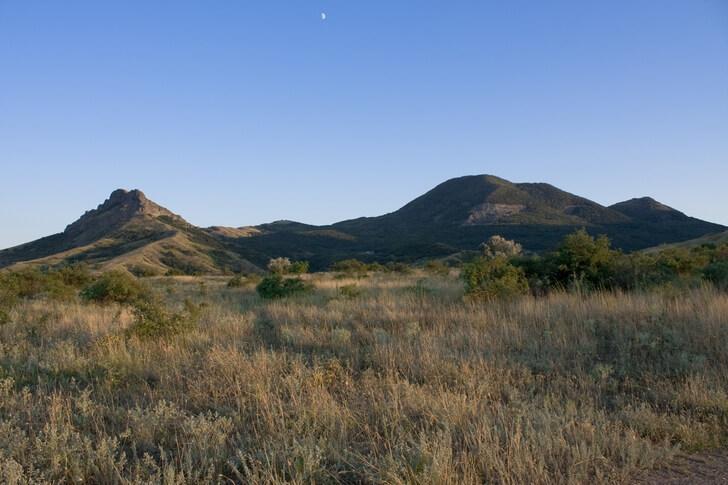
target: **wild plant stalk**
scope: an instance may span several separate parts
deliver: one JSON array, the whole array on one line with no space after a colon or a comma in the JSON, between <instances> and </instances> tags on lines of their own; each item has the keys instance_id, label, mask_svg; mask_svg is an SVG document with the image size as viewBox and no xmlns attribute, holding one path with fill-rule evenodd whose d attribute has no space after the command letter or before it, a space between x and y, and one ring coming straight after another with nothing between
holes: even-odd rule
<instances>
[{"instance_id":1,"label":"wild plant stalk","mask_svg":"<svg viewBox=\"0 0 728 485\"><path fill-rule=\"evenodd\" d=\"M143 340L125 331L135 319L126 307L74 303L26 302L12 311L11 322L0 328L0 480L4 483L492 483L613 483L629 480L636 472L665 462L675 453L724 446L728 437L728 295L707 288L673 294L663 292L635 293L556 294L487 303L463 302L461 283L451 278L413 274L337 280L329 276L311 275L317 292L300 298L262 301L250 285L227 289L225 280L207 279L203 293L195 279L155 282L173 308L187 299L208 303L196 328L177 336ZM353 284L359 289L342 296L338 288Z\"/></svg>"}]
</instances>

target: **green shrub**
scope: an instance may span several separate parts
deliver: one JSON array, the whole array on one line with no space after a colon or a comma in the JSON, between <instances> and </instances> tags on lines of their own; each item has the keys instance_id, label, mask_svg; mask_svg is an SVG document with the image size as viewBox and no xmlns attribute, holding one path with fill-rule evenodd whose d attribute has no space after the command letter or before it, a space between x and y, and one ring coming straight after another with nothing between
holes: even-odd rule
<instances>
[{"instance_id":1,"label":"green shrub","mask_svg":"<svg viewBox=\"0 0 728 485\"><path fill-rule=\"evenodd\" d=\"M385 266L386 270L390 272L394 272L404 274L408 274L412 272L411 267L405 263L399 262L388 262Z\"/></svg>"},{"instance_id":2,"label":"green shrub","mask_svg":"<svg viewBox=\"0 0 728 485\"><path fill-rule=\"evenodd\" d=\"M52 271L51 274L56 273L63 283L69 286L80 289L89 284L94 279L87 264L83 263L73 263L75 264L66 265Z\"/></svg>"},{"instance_id":3,"label":"green shrub","mask_svg":"<svg viewBox=\"0 0 728 485\"><path fill-rule=\"evenodd\" d=\"M56 300L69 300L75 298L77 291L76 280L73 276L75 270L59 269L61 270L49 269L30 268L4 273L2 280L2 285L6 292L14 294L17 298L30 299L44 297Z\"/></svg>"},{"instance_id":4,"label":"green shrub","mask_svg":"<svg viewBox=\"0 0 728 485\"><path fill-rule=\"evenodd\" d=\"M441 276L448 276L450 272L450 268L445 264L441 261L437 260L431 260L426 262L424 266L425 271L431 274Z\"/></svg>"},{"instance_id":5,"label":"green shrub","mask_svg":"<svg viewBox=\"0 0 728 485\"><path fill-rule=\"evenodd\" d=\"M310 265L308 261L295 261L291 263L288 273L292 274L304 274L309 272Z\"/></svg>"},{"instance_id":6,"label":"green shrub","mask_svg":"<svg viewBox=\"0 0 728 485\"><path fill-rule=\"evenodd\" d=\"M612 278L613 286L626 290L645 290L656 287L670 285L679 281L695 280L699 282L698 273L694 275L677 271L672 256L659 253L633 253L626 255L621 255L615 260L613 268L614 272ZM604 283L601 287L608 287Z\"/></svg>"},{"instance_id":7,"label":"green shrub","mask_svg":"<svg viewBox=\"0 0 728 485\"><path fill-rule=\"evenodd\" d=\"M12 309L16 304L18 300L17 294L15 292L10 286L6 286L5 278L0 273L0 326L10 322L10 313Z\"/></svg>"},{"instance_id":8,"label":"green shrub","mask_svg":"<svg viewBox=\"0 0 728 485\"><path fill-rule=\"evenodd\" d=\"M81 297L85 300L100 303L108 303L133 304L147 297L150 293L150 289L137 280L134 276L122 271L110 271L103 274L95 281L85 288L81 293Z\"/></svg>"},{"instance_id":9,"label":"green shrub","mask_svg":"<svg viewBox=\"0 0 728 485\"><path fill-rule=\"evenodd\" d=\"M129 267L129 272L138 278L151 277L158 276L160 271L152 266L144 264L137 264Z\"/></svg>"},{"instance_id":10,"label":"green shrub","mask_svg":"<svg viewBox=\"0 0 728 485\"><path fill-rule=\"evenodd\" d=\"M585 229L581 229L565 237L561 245L555 254L551 255L556 271L553 280L563 287L596 288L609 288L614 286L615 264L619 253L611 249L611 242L605 235L595 238L588 234Z\"/></svg>"},{"instance_id":11,"label":"green shrub","mask_svg":"<svg viewBox=\"0 0 728 485\"><path fill-rule=\"evenodd\" d=\"M703 274L704 279L711 282L717 287L724 290L728 290L728 261L717 261L710 264L704 269Z\"/></svg>"},{"instance_id":12,"label":"green shrub","mask_svg":"<svg viewBox=\"0 0 728 485\"><path fill-rule=\"evenodd\" d=\"M361 295L362 291L357 285L352 284L348 285L344 285L338 288L338 292L340 297L351 299L355 298Z\"/></svg>"},{"instance_id":13,"label":"green shrub","mask_svg":"<svg viewBox=\"0 0 728 485\"><path fill-rule=\"evenodd\" d=\"M340 272L349 275L361 274L365 274L368 269L368 265L363 262L356 259L347 259L336 262L331 266L331 270L336 272Z\"/></svg>"},{"instance_id":14,"label":"green shrub","mask_svg":"<svg viewBox=\"0 0 728 485\"><path fill-rule=\"evenodd\" d=\"M184 303L185 308L183 312L172 312L161 303L153 299L146 299L135 302L133 306L134 322L127 330L128 334L143 338L152 338L167 337L180 334L193 328L199 319L202 307L187 300Z\"/></svg>"},{"instance_id":15,"label":"green shrub","mask_svg":"<svg viewBox=\"0 0 728 485\"><path fill-rule=\"evenodd\" d=\"M239 288L245 285L245 278L241 275L235 275L227 282L226 286L229 288Z\"/></svg>"},{"instance_id":16,"label":"green shrub","mask_svg":"<svg viewBox=\"0 0 728 485\"><path fill-rule=\"evenodd\" d=\"M10 314L11 308L9 307L4 307L1 303L0 306L0 325L4 325L10 322Z\"/></svg>"},{"instance_id":17,"label":"green shrub","mask_svg":"<svg viewBox=\"0 0 728 485\"><path fill-rule=\"evenodd\" d=\"M75 298L78 292L77 288L89 282L91 277L87 267L83 265L70 265L55 269L47 269L32 268L0 273L0 324L9 322L11 309L22 299L46 298L56 300L70 300Z\"/></svg>"},{"instance_id":18,"label":"green shrub","mask_svg":"<svg viewBox=\"0 0 728 485\"><path fill-rule=\"evenodd\" d=\"M305 283L301 278L283 278L281 275L273 274L262 279L256 288L257 293L263 298L272 299L282 298L305 293L310 291L311 287Z\"/></svg>"},{"instance_id":19,"label":"green shrub","mask_svg":"<svg viewBox=\"0 0 728 485\"><path fill-rule=\"evenodd\" d=\"M385 267L381 264L377 262L373 262L365 265L366 271L375 272L383 272L385 271Z\"/></svg>"},{"instance_id":20,"label":"green shrub","mask_svg":"<svg viewBox=\"0 0 728 485\"><path fill-rule=\"evenodd\" d=\"M501 256L490 259L481 257L465 265L462 270L462 277L465 283L466 294L470 297L480 299L511 297L527 293L529 289L528 282L522 269L516 267L509 263L507 259Z\"/></svg>"}]
</instances>

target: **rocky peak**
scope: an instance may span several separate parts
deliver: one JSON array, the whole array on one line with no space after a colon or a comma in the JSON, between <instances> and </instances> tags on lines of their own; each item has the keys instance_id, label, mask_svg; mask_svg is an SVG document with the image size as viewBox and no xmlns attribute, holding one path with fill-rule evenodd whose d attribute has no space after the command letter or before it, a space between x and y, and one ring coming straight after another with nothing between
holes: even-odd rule
<instances>
[{"instance_id":1,"label":"rocky peak","mask_svg":"<svg viewBox=\"0 0 728 485\"><path fill-rule=\"evenodd\" d=\"M148 199L143 192L137 189L129 191L122 189L117 189L111 193L108 199L95 210L87 212L84 216L94 213L101 213L109 211L117 211L129 216L138 215L147 215L155 217L161 215L166 215L172 217L178 217L170 211Z\"/></svg>"},{"instance_id":2,"label":"rocky peak","mask_svg":"<svg viewBox=\"0 0 728 485\"><path fill-rule=\"evenodd\" d=\"M166 216L180 222L185 222L182 218L147 198L141 190L133 190L117 189L100 205L96 209L88 211L80 218L65 229L64 234L74 238L78 244L83 244L86 240L90 241L115 230L134 219L141 218L156 218L162 216Z\"/></svg>"}]
</instances>

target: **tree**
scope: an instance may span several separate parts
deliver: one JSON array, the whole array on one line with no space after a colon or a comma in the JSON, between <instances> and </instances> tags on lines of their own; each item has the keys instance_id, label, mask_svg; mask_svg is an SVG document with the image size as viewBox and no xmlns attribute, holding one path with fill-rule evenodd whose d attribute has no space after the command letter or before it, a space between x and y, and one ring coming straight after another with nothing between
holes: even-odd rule
<instances>
[{"instance_id":1,"label":"tree","mask_svg":"<svg viewBox=\"0 0 728 485\"><path fill-rule=\"evenodd\" d=\"M522 246L516 242L495 234L480 246L483 256L489 259L500 257L510 258L520 255L522 252Z\"/></svg>"},{"instance_id":2,"label":"tree","mask_svg":"<svg viewBox=\"0 0 728 485\"><path fill-rule=\"evenodd\" d=\"M522 269L515 267L503 256L499 256L492 258L480 257L464 266L462 270L462 277L465 283L466 293L469 297L480 299L511 297L527 293L529 289L528 282Z\"/></svg>"},{"instance_id":3,"label":"tree","mask_svg":"<svg viewBox=\"0 0 728 485\"><path fill-rule=\"evenodd\" d=\"M612 250L610 241L605 235L595 238L588 234L586 230L582 228L573 233L566 236L554 257L557 269L556 280L566 286L587 284L592 287L611 287L613 283L614 267L619 252Z\"/></svg>"},{"instance_id":4,"label":"tree","mask_svg":"<svg viewBox=\"0 0 728 485\"><path fill-rule=\"evenodd\" d=\"M283 257L275 258L270 259L267 267L270 272L276 274L280 274L280 275L288 273L290 269L292 264L289 258Z\"/></svg>"}]
</instances>

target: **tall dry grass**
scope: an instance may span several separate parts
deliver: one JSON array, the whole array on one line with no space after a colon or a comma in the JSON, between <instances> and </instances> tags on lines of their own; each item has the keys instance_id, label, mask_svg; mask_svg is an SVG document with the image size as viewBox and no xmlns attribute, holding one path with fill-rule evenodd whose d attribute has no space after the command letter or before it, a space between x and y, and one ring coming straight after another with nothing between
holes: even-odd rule
<instances>
[{"instance_id":1,"label":"tall dry grass","mask_svg":"<svg viewBox=\"0 0 728 485\"><path fill-rule=\"evenodd\" d=\"M222 280L159 280L154 283L173 305L188 298L209 302L197 330L170 339L140 340L123 333L132 317L124 308L30 302L15 310L12 322L0 328L0 483L433 483L611 483L628 481L637 471L665 463L676 451L723 447L728 436L728 296L708 289L679 293L558 295L479 304L462 302L460 285L455 279L384 275L351 281L316 275L317 292L305 298L262 302L250 288L226 289ZM358 285L360 294L340 293L341 286Z\"/></svg>"}]
</instances>

